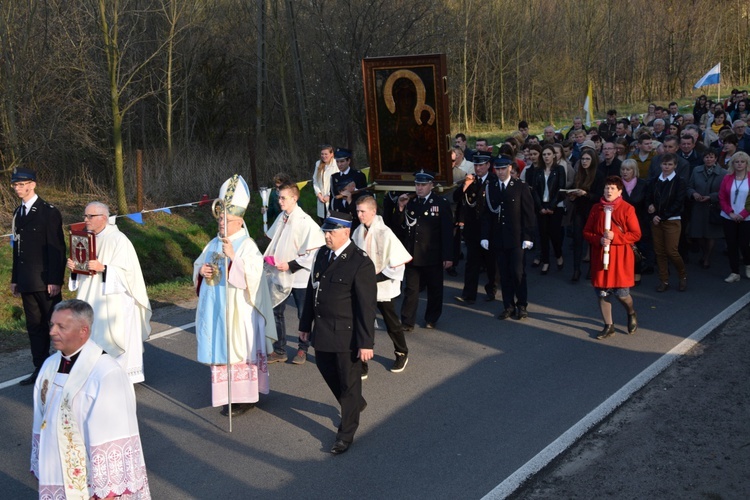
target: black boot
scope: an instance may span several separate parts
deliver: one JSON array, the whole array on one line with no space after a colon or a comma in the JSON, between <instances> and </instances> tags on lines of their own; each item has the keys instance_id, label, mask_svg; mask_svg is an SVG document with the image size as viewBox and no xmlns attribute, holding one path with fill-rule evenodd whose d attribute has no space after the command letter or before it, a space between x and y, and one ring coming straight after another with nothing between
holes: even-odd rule
<instances>
[{"instance_id":1,"label":"black boot","mask_svg":"<svg viewBox=\"0 0 750 500\"><path fill-rule=\"evenodd\" d=\"M596 337L596 339L602 340L607 338L615 334L615 329L613 324L605 324L603 330Z\"/></svg>"}]
</instances>

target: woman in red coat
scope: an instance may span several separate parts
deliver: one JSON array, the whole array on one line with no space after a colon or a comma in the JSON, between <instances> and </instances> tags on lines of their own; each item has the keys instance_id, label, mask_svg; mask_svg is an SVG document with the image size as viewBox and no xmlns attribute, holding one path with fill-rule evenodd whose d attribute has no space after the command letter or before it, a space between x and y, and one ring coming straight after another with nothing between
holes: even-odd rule
<instances>
[{"instance_id":1,"label":"woman in red coat","mask_svg":"<svg viewBox=\"0 0 750 500\"><path fill-rule=\"evenodd\" d=\"M627 328L628 334L633 334L637 329L637 319L629 289L634 285L635 258L631 245L640 240L641 231L635 209L622 199L623 185L621 177L611 176L605 180L604 195L600 202L593 206L583 232L584 237L591 245L591 269L592 283L598 295L600 308L605 325L602 331L596 338L603 339L614 335L615 330L612 318L612 309L608 298L613 294L625 308L628 316ZM605 230L605 207L612 210L610 230ZM609 261L608 270L603 269L604 248L609 244Z\"/></svg>"}]
</instances>

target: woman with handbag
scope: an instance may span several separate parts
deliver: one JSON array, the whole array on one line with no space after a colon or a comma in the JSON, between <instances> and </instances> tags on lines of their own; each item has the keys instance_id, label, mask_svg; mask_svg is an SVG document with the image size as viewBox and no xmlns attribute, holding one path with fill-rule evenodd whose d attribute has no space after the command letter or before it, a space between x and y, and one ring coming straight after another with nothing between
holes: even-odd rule
<instances>
[{"instance_id":1,"label":"woman with handbag","mask_svg":"<svg viewBox=\"0 0 750 500\"><path fill-rule=\"evenodd\" d=\"M740 282L739 265L739 258L742 254L746 277L750 278L750 195L750 180L748 174L748 169L750 162L750 156L744 152L736 152L732 158L728 173L723 179L719 192L719 202L721 209L721 216L724 220L723 228L726 241L731 274L724 280L728 283Z\"/></svg>"},{"instance_id":2,"label":"woman with handbag","mask_svg":"<svg viewBox=\"0 0 750 500\"><path fill-rule=\"evenodd\" d=\"M688 234L690 238L696 240L699 244L701 252L700 266L705 269L710 268L710 259L716 239L723 237L723 223L719 214L720 210L719 203L719 189L726 174L726 170L717 165L717 152L711 148L705 152L703 160L704 164L695 168L689 180L687 193L689 198L693 199L690 225Z\"/></svg>"},{"instance_id":3,"label":"woman with handbag","mask_svg":"<svg viewBox=\"0 0 750 500\"><path fill-rule=\"evenodd\" d=\"M585 238L591 246L591 258L592 284L596 291L605 328L595 338L602 340L615 334L610 298L613 294L627 311L627 334L634 334L637 329L637 318L630 289L634 284L634 272L635 258L632 246L641 238L641 231L635 208L623 200L622 195L624 187L621 177L611 176L605 179L604 195L598 204L593 206L583 232ZM608 229L607 224L608 213L611 217Z\"/></svg>"}]
</instances>

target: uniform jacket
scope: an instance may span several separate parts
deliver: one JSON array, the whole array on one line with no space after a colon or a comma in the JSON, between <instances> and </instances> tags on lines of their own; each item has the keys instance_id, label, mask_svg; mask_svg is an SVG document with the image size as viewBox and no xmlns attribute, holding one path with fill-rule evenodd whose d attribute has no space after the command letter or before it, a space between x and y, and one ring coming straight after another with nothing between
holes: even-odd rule
<instances>
[{"instance_id":1,"label":"uniform jacket","mask_svg":"<svg viewBox=\"0 0 750 500\"><path fill-rule=\"evenodd\" d=\"M311 345L317 350L325 352L352 352L361 348L372 349L374 345L374 328L377 293L375 268L372 261L365 252L350 241L348 245L336 259L329 263L330 250L324 247L318 251L307 289L303 311L299 326L299 331L310 332Z\"/></svg>"},{"instance_id":2,"label":"uniform jacket","mask_svg":"<svg viewBox=\"0 0 750 500\"><path fill-rule=\"evenodd\" d=\"M533 241L536 224L536 215L533 198L526 184L516 179L510 179L504 193L501 192L499 179L495 177L488 186L486 196L487 208L482 215L481 234L481 239L489 241L491 250L515 248L521 246L523 241ZM499 207L499 212L495 213Z\"/></svg>"},{"instance_id":3,"label":"uniform jacket","mask_svg":"<svg viewBox=\"0 0 750 500\"><path fill-rule=\"evenodd\" d=\"M353 180L357 189L363 188L367 186L367 180L365 175L351 166L346 174L338 171L331 175L331 189L329 209L333 211L337 211L351 213L351 206L344 207L343 203L344 199L336 199L335 196L340 193L336 190L336 185L347 178ZM352 205L356 206L353 196ZM356 215L353 220L357 220Z\"/></svg>"},{"instance_id":4,"label":"uniform jacket","mask_svg":"<svg viewBox=\"0 0 750 500\"><path fill-rule=\"evenodd\" d=\"M43 200L39 197L24 217L20 217L20 204L13 213L15 229L18 240L14 242L12 272L11 283L16 283L18 293L45 291L49 284L62 285L64 277L66 258L66 246L62 228L62 218L58 209Z\"/></svg>"},{"instance_id":5,"label":"uniform jacket","mask_svg":"<svg viewBox=\"0 0 750 500\"><path fill-rule=\"evenodd\" d=\"M486 186L491 181L494 176L488 173L484 181L476 177L472 183L464 192L463 185L459 185L454 191L453 196L454 201L460 208L457 212L457 222L463 223L463 234L465 239L479 241L480 231L480 216L484 209L484 194Z\"/></svg>"},{"instance_id":6,"label":"uniform jacket","mask_svg":"<svg viewBox=\"0 0 750 500\"><path fill-rule=\"evenodd\" d=\"M453 250L452 246L453 234L453 219L449 202L443 197L431 193L424 203L417 197L410 200L402 212L397 212L398 221L397 228L393 230L401 240L407 250L414 258L409 265L420 266L430 266L453 260Z\"/></svg>"}]
</instances>

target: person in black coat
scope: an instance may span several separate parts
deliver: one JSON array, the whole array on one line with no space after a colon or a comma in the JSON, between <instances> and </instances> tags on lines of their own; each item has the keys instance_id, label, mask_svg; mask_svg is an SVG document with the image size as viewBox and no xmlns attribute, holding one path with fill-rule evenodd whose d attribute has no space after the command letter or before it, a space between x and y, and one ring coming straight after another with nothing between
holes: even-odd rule
<instances>
[{"instance_id":1,"label":"person in black coat","mask_svg":"<svg viewBox=\"0 0 750 500\"><path fill-rule=\"evenodd\" d=\"M357 190L367 187L367 179L365 175L351 166L352 153L349 149L337 148L334 152L334 156L336 160L339 170L331 175L331 190L329 206L329 210L344 212L356 211L356 208L352 209L351 206L356 207L356 203L345 203L343 198L336 196L340 194L340 186L348 184L347 180L353 181Z\"/></svg>"},{"instance_id":2,"label":"person in black coat","mask_svg":"<svg viewBox=\"0 0 750 500\"><path fill-rule=\"evenodd\" d=\"M405 332L414 329L421 285L427 288L427 305L425 313L425 328L433 329L442 313L443 299L443 270L451 266L454 257L452 242L453 220L450 204L447 199L432 193L434 175L423 170L415 174L415 189L417 196L412 198L407 193L399 196L399 208L394 231L414 259L405 266L405 289L401 312L401 319Z\"/></svg>"},{"instance_id":3,"label":"person in black coat","mask_svg":"<svg viewBox=\"0 0 750 500\"><path fill-rule=\"evenodd\" d=\"M303 311L299 325L299 336L301 341L309 341L315 349L317 367L341 407L341 421L331 453L340 454L348 450L359 424L360 412L368 405L362 396L362 364L373 358L375 313L377 298L377 289L375 269L371 259L350 240L352 217L346 213L331 212L321 228L325 233L326 249L321 248L316 256L306 294Z\"/></svg>"},{"instance_id":4,"label":"person in black coat","mask_svg":"<svg viewBox=\"0 0 750 500\"><path fill-rule=\"evenodd\" d=\"M533 239L536 222L534 203L531 193L525 183L511 176L512 162L509 158L499 157L494 161L495 176L486 188L486 210L482 213L481 230L481 246L489 251L496 257L500 280L504 309L498 317L503 320L512 317L521 320L527 318L528 294L525 269L525 258L524 251L533 247Z\"/></svg>"},{"instance_id":5,"label":"person in black coat","mask_svg":"<svg viewBox=\"0 0 750 500\"><path fill-rule=\"evenodd\" d=\"M42 365L49 355L50 342L49 325L53 307L61 301L61 287L64 277L66 258L66 247L62 227L62 218L59 210L39 197L35 192L36 184L36 175L34 171L24 168L16 168L12 174L11 185L22 202L15 210L13 216L13 251L12 272L10 288L13 295L22 299L33 362L35 368L31 376L21 381L19 385L30 385L34 383Z\"/></svg>"},{"instance_id":6,"label":"person in black coat","mask_svg":"<svg viewBox=\"0 0 750 500\"><path fill-rule=\"evenodd\" d=\"M537 220L539 227L541 251L541 274L547 274L549 267L549 247L551 241L558 269L563 269L562 240L562 220L565 208L561 206L563 193L559 190L565 189L566 179L565 168L555 162L555 151L552 145L545 145L542 150L542 158L541 167L535 174L531 187L534 201L536 206Z\"/></svg>"},{"instance_id":7,"label":"person in black coat","mask_svg":"<svg viewBox=\"0 0 750 500\"><path fill-rule=\"evenodd\" d=\"M662 174L648 184L646 199L647 211L651 219L651 227L660 283L657 288L657 292L663 292L669 289L669 272L668 267L670 260L677 271L679 279L678 291L683 291L687 290L687 275L684 262L678 251L681 227L681 216L687 194L687 183L674 171L678 163L677 156L671 152L663 155L661 163Z\"/></svg>"},{"instance_id":8,"label":"person in black coat","mask_svg":"<svg viewBox=\"0 0 750 500\"><path fill-rule=\"evenodd\" d=\"M474 155L474 165L476 175L466 176L463 186L454 189L454 200L459 207L459 224L462 228L463 236L466 246L466 265L463 291L461 295L454 297L457 301L469 304L473 304L476 300L480 271L480 267L484 267L487 274L487 281L485 285L486 301L491 301L495 299L496 289L495 278L496 270L494 257L480 247L480 216L484 209L484 202L485 188L494 176L489 170L491 157L487 154L481 152Z\"/></svg>"},{"instance_id":9,"label":"person in black coat","mask_svg":"<svg viewBox=\"0 0 750 500\"><path fill-rule=\"evenodd\" d=\"M568 192L568 198L571 202L571 234L573 242L573 274L571 278L571 282L578 282L581 275L581 264L583 259L584 243L583 230L589 217L592 206L600 200L603 195L605 178L602 172L598 167L598 156L593 149L585 148L582 153L572 190ZM612 144L608 142L605 147Z\"/></svg>"}]
</instances>

